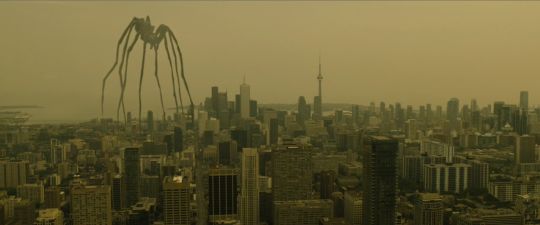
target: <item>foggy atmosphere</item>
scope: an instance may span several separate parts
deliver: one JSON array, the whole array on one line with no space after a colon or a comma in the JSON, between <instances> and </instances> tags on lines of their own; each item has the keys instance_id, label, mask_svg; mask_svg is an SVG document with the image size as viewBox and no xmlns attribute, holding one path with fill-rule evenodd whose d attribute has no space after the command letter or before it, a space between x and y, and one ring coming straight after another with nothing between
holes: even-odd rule
<instances>
[{"instance_id":1,"label":"foggy atmosphere","mask_svg":"<svg viewBox=\"0 0 540 225\"><path fill-rule=\"evenodd\" d=\"M536 91L540 70L540 1L89 1L0 1L0 225L392 225L540 225L540 92Z\"/></svg>"}]
</instances>

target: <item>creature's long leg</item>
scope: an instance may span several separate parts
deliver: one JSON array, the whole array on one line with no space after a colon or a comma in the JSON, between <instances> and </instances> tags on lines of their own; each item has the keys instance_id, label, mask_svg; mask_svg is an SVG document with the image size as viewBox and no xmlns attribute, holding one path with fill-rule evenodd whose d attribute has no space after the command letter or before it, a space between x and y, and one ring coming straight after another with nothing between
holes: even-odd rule
<instances>
[{"instance_id":1,"label":"creature's long leg","mask_svg":"<svg viewBox=\"0 0 540 225\"><path fill-rule=\"evenodd\" d=\"M142 129L140 129L142 127L142 84L144 73L145 59L147 43L145 42L143 46L143 49L142 62L140 74L139 89L139 129L142 130Z\"/></svg>"},{"instance_id":2,"label":"creature's long leg","mask_svg":"<svg viewBox=\"0 0 540 225\"><path fill-rule=\"evenodd\" d=\"M118 72L120 83L121 90L124 85L124 79L122 75L122 71L124 66L124 64L126 57L126 53L128 45L130 41L130 36L133 29L129 29L128 33L127 33L122 52L122 56L119 67ZM124 119L125 123L127 121L125 109L125 105L123 101L124 100L119 100L119 103L117 109L117 121L119 121L120 105L122 108Z\"/></svg>"},{"instance_id":3,"label":"creature's long leg","mask_svg":"<svg viewBox=\"0 0 540 225\"><path fill-rule=\"evenodd\" d=\"M176 86L175 82L174 71L171 59L170 52L168 44L168 40L166 36L165 38L163 38L167 55L170 67L171 72L171 76L173 88L173 96L175 101L176 109L176 114L178 115L179 112L177 95L176 94Z\"/></svg>"},{"instance_id":4,"label":"creature's long leg","mask_svg":"<svg viewBox=\"0 0 540 225\"><path fill-rule=\"evenodd\" d=\"M116 67L118 63L118 59L120 48L120 46L129 30L131 30L132 29L134 25L134 21L132 21L126 28L120 38L117 44L116 55L115 63L113 64L112 68L111 68L103 79L102 84L101 106L101 113L103 117L104 111L104 94L106 82L109 77Z\"/></svg>"},{"instance_id":5,"label":"creature's long leg","mask_svg":"<svg viewBox=\"0 0 540 225\"><path fill-rule=\"evenodd\" d=\"M184 109L183 105L181 89L180 80L180 76L178 70L178 61L177 54L174 47L173 40L170 34L171 32L169 29L168 36L171 43L171 48L173 53L175 68L177 85L178 89L178 94L181 107L181 112L183 116L184 113Z\"/></svg>"},{"instance_id":6,"label":"creature's long leg","mask_svg":"<svg viewBox=\"0 0 540 225\"><path fill-rule=\"evenodd\" d=\"M125 59L125 64L124 66L119 68L121 71L123 68L123 74L122 72L123 78L123 82L121 88L121 93L117 108L117 113L118 115L119 111L121 104L123 108L124 104L124 94L128 76L127 75L129 59L131 52L132 51L140 36L141 35L137 33L133 41L130 45L127 51ZM127 118L125 114L125 110L123 111L124 115L124 121L126 125L127 123Z\"/></svg>"},{"instance_id":7,"label":"creature's long leg","mask_svg":"<svg viewBox=\"0 0 540 225\"><path fill-rule=\"evenodd\" d=\"M162 106L163 117L162 117L164 121L166 119L166 115L164 105L163 99L162 90L160 83L160 81L158 75L158 47L156 46L154 46L155 60L155 76L159 91L160 95L161 106Z\"/></svg>"},{"instance_id":8,"label":"creature's long leg","mask_svg":"<svg viewBox=\"0 0 540 225\"><path fill-rule=\"evenodd\" d=\"M194 121L194 106L193 102L185 76L184 71L184 67L182 53L179 46L178 42L174 34L175 33L169 32L169 33L172 37L176 46L177 51L178 51L180 63L181 65L181 76L189 98L190 102L190 111L189 111L192 118L191 118L193 123Z\"/></svg>"}]
</instances>

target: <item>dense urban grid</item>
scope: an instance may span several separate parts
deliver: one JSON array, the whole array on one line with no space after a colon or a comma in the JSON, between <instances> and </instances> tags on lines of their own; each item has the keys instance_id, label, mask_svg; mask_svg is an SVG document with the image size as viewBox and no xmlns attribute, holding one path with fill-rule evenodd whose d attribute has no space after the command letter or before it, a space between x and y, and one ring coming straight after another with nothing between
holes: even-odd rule
<instances>
[{"instance_id":1,"label":"dense urban grid","mask_svg":"<svg viewBox=\"0 0 540 225\"><path fill-rule=\"evenodd\" d=\"M540 156L536 143L540 142L540 108L529 107L528 92L522 91L513 103L498 101L480 106L474 98L468 103L453 97L443 104L408 105L404 103L371 102L368 106L323 103L323 75L319 64L317 93L310 104L305 96L298 97L297 104L265 105L250 97L250 87L245 81L240 85L239 94L231 96L216 87L211 88L210 96L196 108L195 119L188 113L157 118L152 111L148 111L145 118L135 118L128 111L127 122L104 118L76 124L26 124L24 115L3 109L0 124L0 225L145 225L231 224L318 225L346 224L351 225L391 225L399 224L422 225L505 225L540 224Z\"/></svg>"}]
</instances>

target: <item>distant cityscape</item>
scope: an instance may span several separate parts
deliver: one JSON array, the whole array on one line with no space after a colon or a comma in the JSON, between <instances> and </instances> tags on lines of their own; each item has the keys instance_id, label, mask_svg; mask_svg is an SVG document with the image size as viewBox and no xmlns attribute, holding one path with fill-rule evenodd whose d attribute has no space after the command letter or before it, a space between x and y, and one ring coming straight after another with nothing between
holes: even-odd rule
<instances>
[{"instance_id":1,"label":"distant cityscape","mask_svg":"<svg viewBox=\"0 0 540 225\"><path fill-rule=\"evenodd\" d=\"M170 115L164 120L155 119L154 112L148 110L142 124L128 111L126 119L101 118L79 123L47 124L27 124L21 113L3 111L0 130L0 225L164 225L219 224L332 225L336 224L361 225L499 225L540 224L540 147L540 108L529 107L528 91L516 93L516 102L495 101L491 104L479 105L475 99L464 101L453 97L442 105L428 104L415 107L402 103L373 102L364 107L352 104L327 104L323 102L323 76L320 63L317 78L317 94L312 98L300 95L296 104L263 104L250 97L251 88L245 81L240 85L238 94L223 92L216 86L210 88L209 96L197 107L194 119L187 113Z\"/></svg>"}]
</instances>

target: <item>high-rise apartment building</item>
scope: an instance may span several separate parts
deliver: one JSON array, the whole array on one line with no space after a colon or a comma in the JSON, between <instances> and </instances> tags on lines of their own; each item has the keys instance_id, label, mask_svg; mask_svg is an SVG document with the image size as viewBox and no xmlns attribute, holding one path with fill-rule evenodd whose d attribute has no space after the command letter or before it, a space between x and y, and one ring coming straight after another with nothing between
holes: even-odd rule
<instances>
[{"instance_id":1,"label":"high-rise apartment building","mask_svg":"<svg viewBox=\"0 0 540 225\"><path fill-rule=\"evenodd\" d=\"M21 197L20 198L29 200L35 204L40 204L44 203L44 188L43 184L39 183L35 184L25 184L17 186L16 190L17 194L17 197Z\"/></svg>"},{"instance_id":2,"label":"high-rise apartment building","mask_svg":"<svg viewBox=\"0 0 540 225\"><path fill-rule=\"evenodd\" d=\"M424 165L423 181L425 190L428 192L440 193L445 192L460 193L467 189L470 185L471 173L471 165L462 163L456 163L450 164L428 164Z\"/></svg>"},{"instance_id":3,"label":"high-rise apartment building","mask_svg":"<svg viewBox=\"0 0 540 225\"><path fill-rule=\"evenodd\" d=\"M0 189L11 188L15 188L19 185L26 184L26 182L28 171L29 161L13 160L0 160Z\"/></svg>"},{"instance_id":4,"label":"high-rise apartment building","mask_svg":"<svg viewBox=\"0 0 540 225\"><path fill-rule=\"evenodd\" d=\"M191 212L190 210L191 194L189 182L180 176L170 176L165 178L163 184L163 205L164 225L187 225L191 224Z\"/></svg>"},{"instance_id":5,"label":"high-rise apartment building","mask_svg":"<svg viewBox=\"0 0 540 225\"><path fill-rule=\"evenodd\" d=\"M441 196L437 194L433 193L421 193L418 197L414 205L414 225L443 225L443 217L444 209Z\"/></svg>"},{"instance_id":6,"label":"high-rise apartment building","mask_svg":"<svg viewBox=\"0 0 540 225\"><path fill-rule=\"evenodd\" d=\"M300 145L281 145L271 152L272 174L272 193L274 201L301 200L310 199L312 190L312 167L310 151L308 148Z\"/></svg>"},{"instance_id":7,"label":"high-rise apartment building","mask_svg":"<svg viewBox=\"0 0 540 225\"><path fill-rule=\"evenodd\" d=\"M527 163L535 163L536 161L536 155L535 157L536 152L535 147L536 145L534 136L524 135L522 136L518 136L516 139L516 144L515 151L514 155L516 164Z\"/></svg>"},{"instance_id":8,"label":"high-rise apartment building","mask_svg":"<svg viewBox=\"0 0 540 225\"><path fill-rule=\"evenodd\" d=\"M110 186L88 186L80 185L78 186L74 186L71 190L71 216L73 225L112 225L111 191Z\"/></svg>"},{"instance_id":9,"label":"high-rise apartment building","mask_svg":"<svg viewBox=\"0 0 540 225\"><path fill-rule=\"evenodd\" d=\"M309 225L318 224L321 218L329 218L333 217L333 204L331 200L327 199L318 199L314 200L303 200L281 201L274 202L274 207L273 218L274 224L285 225Z\"/></svg>"},{"instance_id":10,"label":"high-rise apartment building","mask_svg":"<svg viewBox=\"0 0 540 225\"><path fill-rule=\"evenodd\" d=\"M362 223L362 214L363 212L362 207L363 203L362 198L362 194L358 192L350 191L346 191L344 197L344 217L347 222L351 225L361 225Z\"/></svg>"},{"instance_id":11,"label":"high-rise apartment building","mask_svg":"<svg viewBox=\"0 0 540 225\"><path fill-rule=\"evenodd\" d=\"M121 174L116 174L111 178L112 198L112 209L118 211L123 209L126 208L126 191L127 187L126 186L125 178L126 177Z\"/></svg>"}]
</instances>

